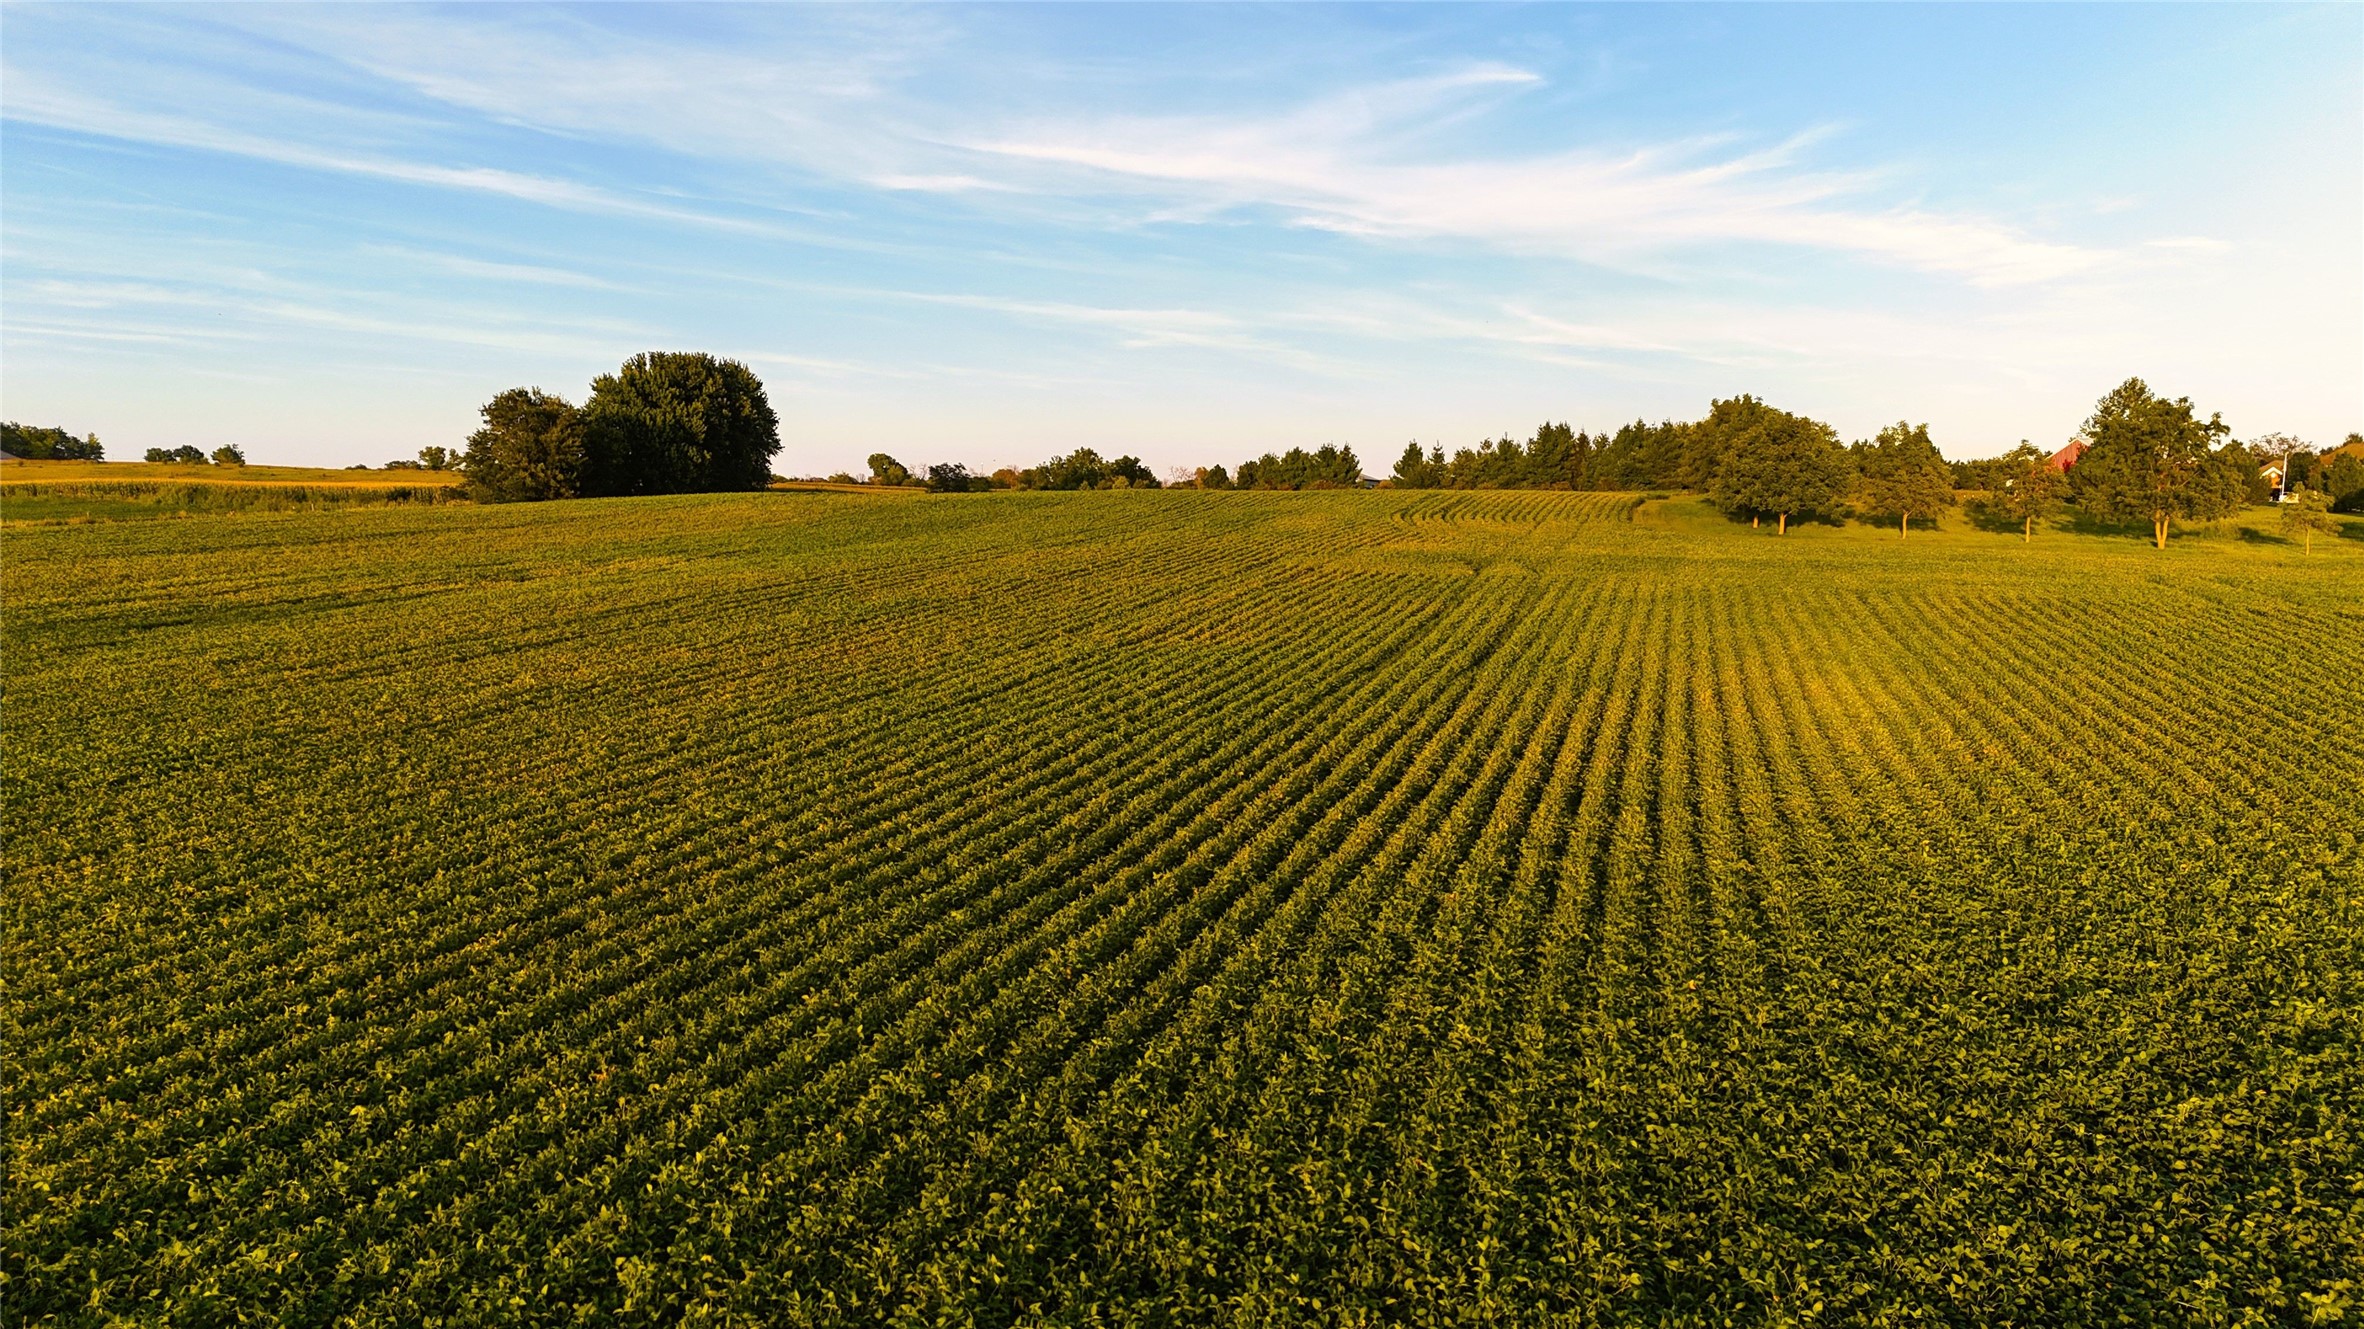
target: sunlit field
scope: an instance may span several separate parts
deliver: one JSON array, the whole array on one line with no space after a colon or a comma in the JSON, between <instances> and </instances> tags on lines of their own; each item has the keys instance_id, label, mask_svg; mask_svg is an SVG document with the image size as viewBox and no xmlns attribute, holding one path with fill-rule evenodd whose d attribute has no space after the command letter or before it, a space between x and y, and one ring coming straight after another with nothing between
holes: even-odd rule
<instances>
[{"instance_id":1,"label":"sunlit field","mask_svg":"<svg viewBox=\"0 0 2364 1329\"><path fill-rule=\"evenodd\" d=\"M459 497L461 476L455 471L348 469L251 465L11 460L0 463L0 522L15 523L135 519L201 512L308 509L355 504L453 501Z\"/></svg>"},{"instance_id":2,"label":"sunlit field","mask_svg":"<svg viewBox=\"0 0 2364 1329\"><path fill-rule=\"evenodd\" d=\"M886 494L801 492L505 506L399 505L11 526L6 535L7 1301L14 1322L1018 1324L2354 1322L2364 1310L2364 520L2300 548L2252 517L2147 546L2142 535L1802 525L1779 537L1682 498L1539 492Z\"/></svg>"}]
</instances>

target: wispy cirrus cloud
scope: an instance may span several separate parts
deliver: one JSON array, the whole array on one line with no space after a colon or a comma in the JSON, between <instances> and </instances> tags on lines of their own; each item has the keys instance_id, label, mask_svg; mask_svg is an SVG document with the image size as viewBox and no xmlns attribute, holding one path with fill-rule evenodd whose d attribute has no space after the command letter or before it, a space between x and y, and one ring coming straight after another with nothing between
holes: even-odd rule
<instances>
[{"instance_id":1,"label":"wispy cirrus cloud","mask_svg":"<svg viewBox=\"0 0 2364 1329\"><path fill-rule=\"evenodd\" d=\"M1844 25L1771 10L1530 9L455 6L31 7L9 9L0 109L9 126L7 386L24 411L116 413L143 399L155 428L189 429L179 385L254 362L348 366L310 425L274 422L290 393L238 407L289 438L467 428L487 384L578 379L650 345L702 346L760 363L800 428L834 441L997 436L1050 447L1166 427L1179 451L1218 436L1286 445L1290 429L1454 429L1453 419L1656 417L1741 389L1833 414L1925 398L1968 420L2081 416L2095 388L2135 371L2200 397L2229 377L2268 409L2307 389L2319 417L2352 415L2356 335L2353 74L2318 53L2352 47L2353 17L2276 19L2319 36L2272 49L2322 65L2273 106L2264 65L2171 95L2119 55L2163 22L1965 9L1870 11ZM456 385L353 405L378 368L435 367ZM2251 21L2179 9L2203 35Z\"/></svg>"},{"instance_id":2,"label":"wispy cirrus cloud","mask_svg":"<svg viewBox=\"0 0 2364 1329\"><path fill-rule=\"evenodd\" d=\"M62 89L31 74L10 70L7 115L15 121L156 146L195 149L312 170L491 195L557 208L752 233L773 230L764 223L689 209L620 193L560 177L485 166L455 166L323 148L289 137L267 135L226 126L198 117L145 112L102 98Z\"/></svg>"},{"instance_id":3,"label":"wispy cirrus cloud","mask_svg":"<svg viewBox=\"0 0 2364 1329\"><path fill-rule=\"evenodd\" d=\"M456 254L389 245L369 245L363 251L385 255L398 261L469 278L506 283L562 287L599 291L625 291L631 289L624 284L571 269L542 264L490 261Z\"/></svg>"},{"instance_id":4,"label":"wispy cirrus cloud","mask_svg":"<svg viewBox=\"0 0 2364 1329\"><path fill-rule=\"evenodd\" d=\"M1679 140L1620 152L1580 149L1524 156L1453 154L1430 143L1438 123L1479 114L1472 97L1539 85L1540 77L1502 66L1478 66L1457 75L1357 89L1269 118L1127 117L1081 126L1041 123L1012 134L964 142L978 154L1063 173L1060 181L1037 176L1036 189L1112 189L1159 195L1208 213L1251 207L1271 208L1296 225L1382 239L1474 241L1613 264L1688 247L1754 243L1838 252L1986 284L2038 282L2094 271L2114 260L2105 251L2035 238L1996 220L1869 202L1880 182L1875 173L1816 170L1806 163L1807 150L1832 132L1818 127L1757 150L1735 150L1729 139Z\"/></svg>"},{"instance_id":5,"label":"wispy cirrus cloud","mask_svg":"<svg viewBox=\"0 0 2364 1329\"><path fill-rule=\"evenodd\" d=\"M949 19L925 12L889 11L805 22L800 41L735 44L704 34L625 31L575 11L465 11L437 18L372 11L366 23L337 11L270 12L247 19L266 35L398 87L424 103L564 137L631 137L694 159L764 163L842 187L955 197L971 209L1082 226L1182 224L1261 218L1386 244L1461 243L1624 267L1653 267L1688 253L1738 245L1809 250L1991 286L2048 282L2109 269L2126 255L2037 235L2005 219L1882 200L1896 188L1878 168L1830 169L1814 159L1836 131L1816 124L1753 144L1730 134L1513 152L1491 148L1487 127L1550 83L1542 72L1499 61L1468 61L1416 76L1378 79L1221 113L1157 114L1094 106L994 111L928 90L926 55L957 40ZM36 70L11 70L10 115L82 130L436 187L490 193L553 207L760 233L770 222L536 172L360 152L61 91ZM749 202L794 205L787 190Z\"/></svg>"},{"instance_id":6,"label":"wispy cirrus cloud","mask_svg":"<svg viewBox=\"0 0 2364 1329\"><path fill-rule=\"evenodd\" d=\"M1330 376L1354 376L1361 373L1350 361L1310 349L1299 339L1271 334L1283 328L1285 320L1197 308L1132 308L961 294L902 292L900 298L923 303L979 310L1024 321L1082 326L1114 333L1118 345L1128 349L1191 348L1229 352Z\"/></svg>"}]
</instances>

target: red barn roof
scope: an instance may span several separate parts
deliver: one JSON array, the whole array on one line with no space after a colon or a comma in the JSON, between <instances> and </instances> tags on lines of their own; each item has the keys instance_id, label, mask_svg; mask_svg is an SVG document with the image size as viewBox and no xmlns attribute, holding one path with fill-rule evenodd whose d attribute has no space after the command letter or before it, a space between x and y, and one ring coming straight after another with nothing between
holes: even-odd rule
<instances>
[{"instance_id":1,"label":"red barn roof","mask_svg":"<svg viewBox=\"0 0 2364 1329\"><path fill-rule=\"evenodd\" d=\"M2090 443L2080 435L2071 440L2048 458L2048 463L2053 470L2064 472L2073 466L2090 447Z\"/></svg>"}]
</instances>

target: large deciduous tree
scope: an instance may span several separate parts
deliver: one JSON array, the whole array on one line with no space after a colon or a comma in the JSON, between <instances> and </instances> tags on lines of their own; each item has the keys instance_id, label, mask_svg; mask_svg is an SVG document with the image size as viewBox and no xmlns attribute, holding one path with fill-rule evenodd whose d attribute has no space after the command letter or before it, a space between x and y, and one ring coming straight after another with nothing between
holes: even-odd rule
<instances>
[{"instance_id":1,"label":"large deciduous tree","mask_svg":"<svg viewBox=\"0 0 2364 1329\"><path fill-rule=\"evenodd\" d=\"M1715 403L1709 418L1691 428L1702 435L1694 456L1712 459L1713 468L1707 487L1712 499L1729 511L1775 516L1782 534L1791 516L1832 511L1851 485L1851 460L1830 426L1744 397Z\"/></svg>"},{"instance_id":2,"label":"large deciduous tree","mask_svg":"<svg viewBox=\"0 0 2364 1329\"><path fill-rule=\"evenodd\" d=\"M1858 475L1856 492L1859 505L1872 514L1899 519L1901 539L1909 536L1909 524L1914 516L1930 517L1955 503L1951 470L1930 440L1927 424L1913 425L1900 421L1881 430L1875 441L1857 445L1855 459Z\"/></svg>"},{"instance_id":3,"label":"large deciduous tree","mask_svg":"<svg viewBox=\"0 0 2364 1329\"><path fill-rule=\"evenodd\" d=\"M2082 431L2092 444L2069 471L2071 493L2078 505L2096 516L2119 520L2148 520L2156 547L2164 550L2174 519L2208 520L2230 514L2241 505L2253 467L2247 450L2234 443L2215 444L2230 432L2217 415L2201 423L2188 397L2170 400L2156 396L2140 378L2131 378L2101 398Z\"/></svg>"},{"instance_id":4,"label":"large deciduous tree","mask_svg":"<svg viewBox=\"0 0 2364 1329\"><path fill-rule=\"evenodd\" d=\"M889 454L882 452L868 455L867 462L870 472L870 483L882 486L908 486L916 483L915 478L908 468Z\"/></svg>"},{"instance_id":5,"label":"large deciduous tree","mask_svg":"<svg viewBox=\"0 0 2364 1329\"><path fill-rule=\"evenodd\" d=\"M584 453L581 415L565 398L522 387L503 391L481 409L484 424L470 436L459 464L469 496L483 502L536 501L571 497L578 494Z\"/></svg>"},{"instance_id":6,"label":"large deciduous tree","mask_svg":"<svg viewBox=\"0 0 2364 1329\"><path fill-rule=\"evenodd\" d=\"M703 353L650 352L631 357L615 372L595 379L583 412L583 457L581 492L589 496L760 490L769 486L771 458L779 451L778 423L760 381L744 364Z\"/></svg>"}]
</instances>

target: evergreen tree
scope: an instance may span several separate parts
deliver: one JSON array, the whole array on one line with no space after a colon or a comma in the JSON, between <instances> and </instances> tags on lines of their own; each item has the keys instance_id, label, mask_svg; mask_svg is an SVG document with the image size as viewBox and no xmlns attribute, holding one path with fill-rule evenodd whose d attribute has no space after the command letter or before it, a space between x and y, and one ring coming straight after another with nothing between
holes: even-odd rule
<instances>
[{"instance_id":1,"label":"evergreen tree","mask_svg":"<svg viewBox=\"0 0 2364 1329\"><path fill-rule=\"evenodd\" d=\"M1236 485L1243 489L1316 489L1353 487L1361 478L1360 464L1351 447L1325 445L1312 453L1300 448L1292 448L1284 454L1267 453L1256 459L1241 463L1236 474Z\"/></svg>"},{"instance_id":2,"label":"evergreen tree","mask_svg":"<svg viewBox=\"0 0 2364 1329\"><path fill-rule=\"evenodd\" d=\"M1441 448L1432 449L1430 453L1424 454L1417 442L1410 442L1399 458L1391 474L1395 487L1413 489L1439 488L1444 482L1445 462Z\"/></svg>"}]
</instances>

